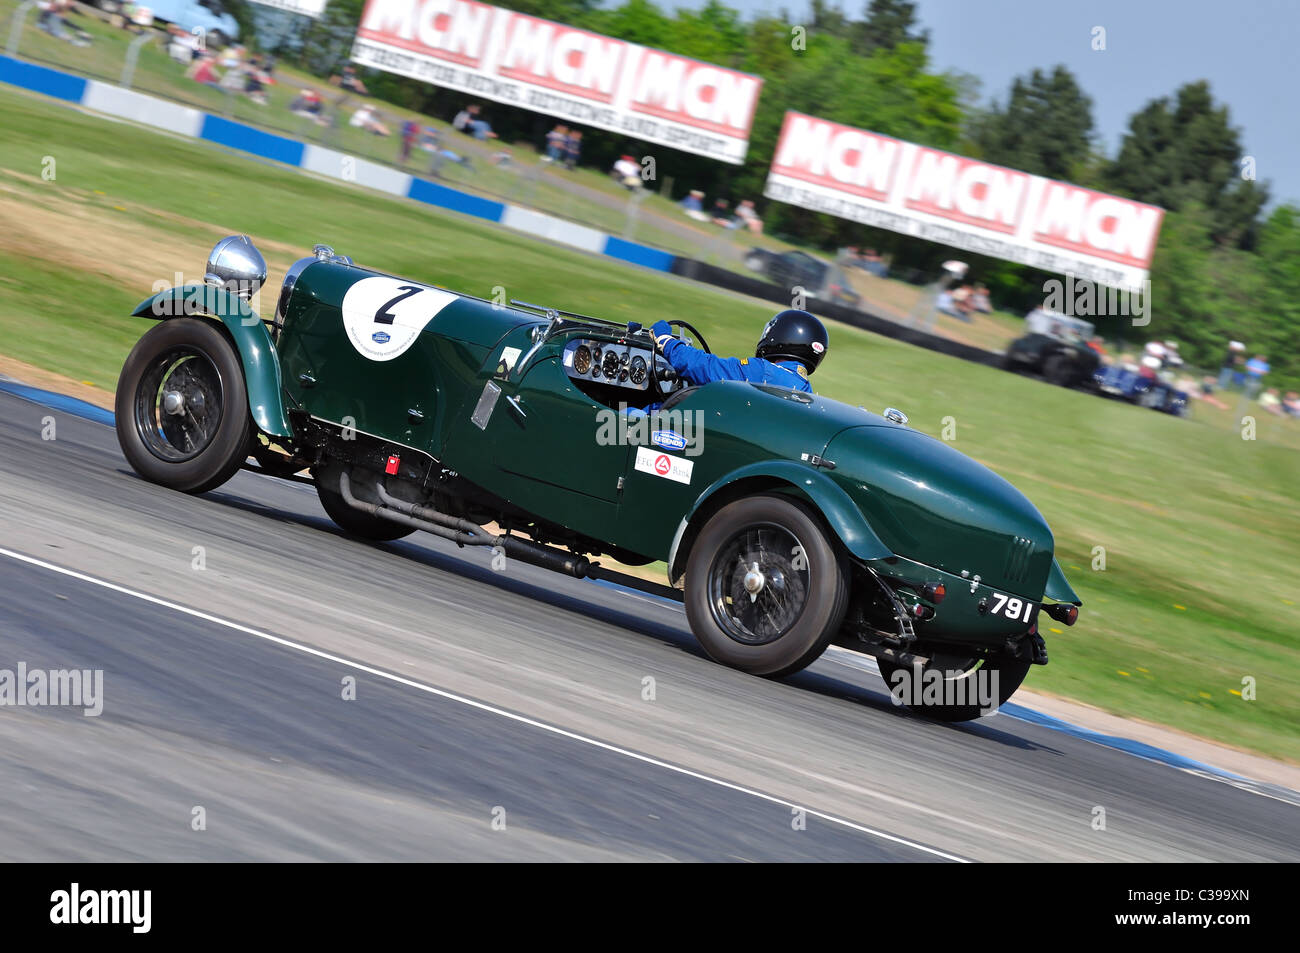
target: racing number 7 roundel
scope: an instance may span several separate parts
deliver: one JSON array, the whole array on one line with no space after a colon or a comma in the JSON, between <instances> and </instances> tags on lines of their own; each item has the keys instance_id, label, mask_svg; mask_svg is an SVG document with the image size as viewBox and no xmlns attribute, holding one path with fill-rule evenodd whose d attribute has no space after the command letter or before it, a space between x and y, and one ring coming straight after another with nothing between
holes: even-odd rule
<instances>
[{"instance_id":1,"label":"racing number 7 roundel","mask_svg":"<svg viewBox=\"0 0 1300 953\"><path fill-rule=\"evenodd\" d=\"M362 279L348 288L341 306L342 320L349 340L360 354L370 360L380 362L392 360L402 354L412 345L429 322L446 306L459 297L455 294L413 282L389 277L376 276Z\"/></svg>"}]
</instances>

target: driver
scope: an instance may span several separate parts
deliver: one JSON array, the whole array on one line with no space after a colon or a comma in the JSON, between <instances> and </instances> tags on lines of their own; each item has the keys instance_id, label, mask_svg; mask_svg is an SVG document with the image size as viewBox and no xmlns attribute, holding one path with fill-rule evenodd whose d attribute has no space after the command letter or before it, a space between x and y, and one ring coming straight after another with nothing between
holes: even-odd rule
<instances>
[{"instance_id":1,"label":"driver","mask_svg":"<svg viewBox=\"0 0 1300 953\"><path fill-rule=\"evenodd\" d=\"M804 310L788 309L775 315L764 328L753 358L721 358L693 347L678 339L667 320L653 324L652 333L659 351L683 380L692 385L701 385L717 380L731 380L770 384L805 392L813 391L808 379L825 355L828 343L827 331L818 318Z\"/></svg>"}]
</instances>

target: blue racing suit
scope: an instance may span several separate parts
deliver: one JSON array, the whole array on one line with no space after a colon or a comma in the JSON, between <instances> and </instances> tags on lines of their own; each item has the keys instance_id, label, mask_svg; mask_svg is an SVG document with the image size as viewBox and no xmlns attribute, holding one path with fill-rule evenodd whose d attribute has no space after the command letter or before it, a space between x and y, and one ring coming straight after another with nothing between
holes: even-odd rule
<instances>
[{"instance_id":1,"label":"blue racing suit","mask_svg":"<svg viewBox=\"0 0 1300 953\"><path fill-rule=\"evenodd\" d=\"M701 385L717 380L731 380L770 384L805 392L813 391L801 364L795 361L772 362L761 358L721 358L694 348L673 336L672 328L665 322L660 321L651 329L660 346L664 358L688 384Z\"/></svg>"}]
</instances>

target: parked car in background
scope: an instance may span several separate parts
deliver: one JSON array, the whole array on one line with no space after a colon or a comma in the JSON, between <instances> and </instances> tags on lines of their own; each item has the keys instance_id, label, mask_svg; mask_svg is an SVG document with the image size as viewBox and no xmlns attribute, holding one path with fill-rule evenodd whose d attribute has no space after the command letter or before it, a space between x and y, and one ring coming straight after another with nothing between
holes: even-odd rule
<instances>
[{"instance_id":1,"label":"parked car in background","mask_svg":"<svg viewBox=\"0 0 1300 953\"><path fill-rule=\"evenodd\" d=\"M856 308L860 306L861 296L851 287L847 276L840 266L797 250L776 253L767 249L755 247L748 251L744 260L746 266L789 292L796 287L802 288L807 297Z\"/></svg>"},{"instance_id":2,"label":"parked car in background","mask_svg":"<svg viewBox=\"0 0 1300 953\"><path fill-rule=\"evenodd\" d=\"M1003 367L1010 370L1030 371L1040 374L1049 382L1061 386L1072 387L1091 382L1100 364L1100 355L1088 345L1096 330L1090 322L1038 307L1026 316L1026 334L1012 343L1004 354Z\"/></svg>"},{"instance_id":3,"label":"parked car in background","mask_svg":"<svg viewBox=\"0 0 1300 953\"><path fill-rule=\"evenodd\" d=\"M148 0L139 6L150 8L155 20L174 25L189 33L202 29L206 46L219 48L239 38L239 24L219 0Z\"/></svg>"}]
</instances>

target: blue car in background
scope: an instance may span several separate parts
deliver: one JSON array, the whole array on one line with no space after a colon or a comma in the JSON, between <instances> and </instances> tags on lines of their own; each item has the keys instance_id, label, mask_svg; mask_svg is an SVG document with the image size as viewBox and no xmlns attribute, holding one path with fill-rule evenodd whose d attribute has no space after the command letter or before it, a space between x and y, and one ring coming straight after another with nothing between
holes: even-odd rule
<instances>
[{"instance_id":1,"label":"blue car in background","mask_svg":"<svg viewBox=\"0 0 1300 953\"><path fill-rule=\"evenodd\" d=\"M149 8L155 20L178 26L190 34L197 28L204 31L206 41L213 47L220 47L239 38L239 24L218 0L142 0L138 6Z\"/></svg>"},{"instance_id":2,"label":"blue car in background","mask_svg":"<svg viewBox=\"0 0 1300 953\"><path fill-rule=\"evenodd\" d=\"M1118 365L1099 368L1094 375L1094 383L1102 393L1121 398L1145 407L1184 417L1190 414L1188 394L1157 378L1144 376L1137 370Z\"/></svg>"}]
</instances>

